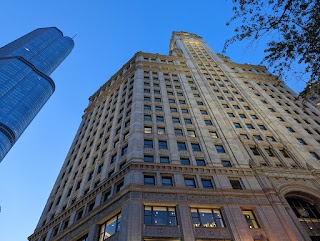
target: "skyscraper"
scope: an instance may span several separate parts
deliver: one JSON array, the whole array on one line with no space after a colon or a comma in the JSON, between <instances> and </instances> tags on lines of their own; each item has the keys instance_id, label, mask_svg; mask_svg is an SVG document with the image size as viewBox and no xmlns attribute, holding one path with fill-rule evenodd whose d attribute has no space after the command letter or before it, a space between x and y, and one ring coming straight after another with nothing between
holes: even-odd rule
<instances>
[{"instance_id":1,"label":"skyscraper","mask_svg":"<svg viewBox=\"0 0 320 241\"><path fill-rule=\"evenodd\" d=\"M33 235L29 236L30 241L64 240L69 241L165 241L244 241L283 241L320 240L320 181L320 145L320 112L310 103L303 104L296 99L297 95L262 66L234 63L227 57L213 52L199 36L184 32L174 32L171 39L169 56L138 52L116 73L89 98L89 105L85 110L82 121Z\"/></svg>"},{"instance_id":2,"label":"skyscraper","mask_svg":"<svg viewBox=\"0 0 320 241\"><path fill-rule=\"evenodd\" d=\"M53 27L51 28L43 28L37 29L16 40L1 48L0 49L0 162L4 157L49 98L55 90L55 85L53 81L49 76L61 63L70 53L74 45L73 39L65 37L59 29Z\"/></svg>"}]
</instances>

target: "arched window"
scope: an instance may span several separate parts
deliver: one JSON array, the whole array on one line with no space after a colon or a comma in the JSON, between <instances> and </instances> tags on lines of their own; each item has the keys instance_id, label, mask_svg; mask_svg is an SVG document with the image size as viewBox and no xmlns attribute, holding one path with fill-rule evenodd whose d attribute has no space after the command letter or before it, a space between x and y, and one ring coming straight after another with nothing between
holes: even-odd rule
<instances>
[{"instance_id":1,"label":"arched window","mask_svg":"<svg viewBox=\"0 0 320 241\"><path fill-rule=\"evenodd\" d=\"M301 195L291 195L287 197L286 198L286 199L297 217L302 225L305 229L312 240L316 241L320 240L320 210L317 206L314 201L310 199L305 196L305 198L301 197Z\"/></svg>"}]
</instances>

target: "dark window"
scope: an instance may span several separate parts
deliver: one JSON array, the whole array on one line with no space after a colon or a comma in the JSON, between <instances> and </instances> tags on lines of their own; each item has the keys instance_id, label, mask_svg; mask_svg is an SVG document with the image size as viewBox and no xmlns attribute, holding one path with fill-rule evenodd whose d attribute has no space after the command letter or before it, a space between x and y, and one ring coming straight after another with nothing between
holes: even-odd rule
<instances>
[{"instance_id":1,"label":"dark window","mask_svg":"<svg viewBox=\"0 0 320 241\"><path fill-rule=\"evenodd\" d=\"M223 146L221 145L215 145L216 151L219 153L225 153L225 150Z\"/></svg>"},{"instance_id":2,"label":"dark window","mask_svg":"<svg viewBox=\"0 0 320 241\"><path fill-rule=\"evenodd\" d=\"M173 184L172 177L169 177L165 176L163 177L162 178L162 186L173 186Z\"/></svg>"},{"instance_id":3,"label":"dark window","mask_svg":"<svg viewBox=\"0 0 320 241\"><path fill-rule=\"evenodd\" d=\"M184 179L185 183L186 188L187 187L196 188L196 186L194 178L186 178Z\"/></svg>"},{"instance_id":4,"label":"dark window","mask_svg":"<svg viewBox=\"0 0 320 241\"><path fill-rule=\"evenodd\" d=\"M196 159L197 166L206 166L206 164L204 160L202 159Z\"/></svg>"},{"instance_id":5,"label":"dark window","mask_svg":"<svg viewBox=\"0 0 320 241\"><path fill-rule=\"evenodd\" d=\"M208 189L213 189L213 185L211 180L209 179L201 179L202 184L203 188Z\"/></svg>"},{"instance_id":6,"label":"dark window","mask_svg":"<svg viewBox=\"0 0 320 241\"><path fill-rule=\"evenodd\" d=\"M233 189L242 190L243 188L241 184L241 181L239 180L230 180L230 183Z\"/></svg>"},{"instance_id":7,"label":"dark window","mask_svg":"<svg viewBox=\"0 0 320 241\"><path fill-rule=\"evenodd\" d=\"M167 142L168 141L159 141L159 149L168 149Z\"/></svg>"},{"instance_id":8,"label":"dark window","mask_svg":"<svg viewBox=\"0 0 320 241\"><path fill-rule=\"evenodd\" d=\"M170 163L169 157L160 157L160 163Z\"/></svg>"},{"instance_id":9,"label":"dark window","mask_svg":"<svg viewBox=\"0 0 320 241\"><path fill-rule=\"evenodd\" d=\"M180 136L184 135L183 134L182 130L180 129L175 129L175 135Z\"/></svg>"},{"instance_id":10,"label":"dark window","mask_svg":"<svg viewBox=\"0 0 320 241\"><path fill-rule=\"evenodd\" d=\"M190 160L187 158L181 158L180 161L182 165L190 165Z\"/></svg>"},{"instance_id":11,"label":"dark window","mask_svg":"<svg viewBox=\"0 0 320 241\"><path fill-rule=\"evenodd\" d=\"M193 143L191 144L193 151L200 152L201 150L200 145L195 143Z\"/></svg>"},{"instance_id":12,"label":"dark window","mask_svg":"<svg viewBox=\"0 0 320 241\"><path fill-rule=\"evenodd\" d=\"M154 160L153 156L144 156L144 162L154 162Z\"/></svg>"},{"instance_id":13,"label":"dark window","mask_svg":"<svg viewBox=\"0 0 320 241\"><path fill-rule=\"evenodd\" d=\"M145 175L144 178L144 185L153 186L155 186L155 177L153 176Z\"/></svg>"},{"instance_id":14,"label":"dark window","mask_svg":"<svg viewBox=\"0 0 320 241\"><path fill-rule=\"evenodd\" d=\"M246 127L249 129L255 129L252 124L246 124Z\"/></svg>"},{"instance_id":15,"label":"dark window","mask_svg":"<svg viewBox=\"0 0 320 241\"><path fill-rule=\"evenodd\" d=\"M301 138L297 138L297 140L300 144L305 145L307 145L305 141Z\"/></svg>"},{"instance_id":16,"label":"dark window","mask_svg":"<svg viewBox=\"0 0 320 241\"><path fill-rule=\"evenodd\" d=\"M235 128L242 128L240 124L241 123L234 123Z\"/></svg>"},{"instance_id":17,"label":"dark window","mask_svg":"<svg viewBox=\"0 0 320 241\"><path fill-rule=\"evenodd\" d=\"M259 129L262 130L267 130L265 126L263 125L258 125Z\"/></svg>"},{"instance_id":18,"label":"dark window","mask_svg":"<svg viewBox=\"0 0 320 241\"><path fill-rule=\"evenodd\" d=\"M223 167L232 167L231 162L230 161L222 160L221 162Z\"/></svg>"},{"instance_id":19,"label":"dark window","mask_svg":"<svg viewBox=\"0 0 320 241\"><path fill-rule=\"evenodd\" d=\"M213 125L211 120L205 120L205 124L208 126L212 126Z\"/></svg>"},{"instance_id":20,"label":"dark window","mask_svg":"<svg viewBox=\"0 0 320 241\"><path fill-rule=\"evenodd\" d=\"M182 142L178 142L177 145L178 145L178 149L179 151L182 150L187 150L186 144Z\"/></svg>"}]
</instances>

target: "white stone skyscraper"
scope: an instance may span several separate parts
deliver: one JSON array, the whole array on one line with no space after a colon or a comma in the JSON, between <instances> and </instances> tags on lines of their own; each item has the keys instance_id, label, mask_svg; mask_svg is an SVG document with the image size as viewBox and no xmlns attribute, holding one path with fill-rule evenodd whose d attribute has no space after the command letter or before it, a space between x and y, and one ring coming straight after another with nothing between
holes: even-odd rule
<instances>
[{"instance_id":1,"label":"white stone skyscraper","mask_svg":"<svg viewBox=\"0 0 320 241\"><path fill-rule=\"evenodd\" d=\"M171 39L169 55L154 54L138 52L128 62L91 96L89 105L85 110L80 126L34 233L29 237L30 241L62 240L67 241L230 241L300 241L320 240L320 111L311 103L304 104L296 99L297 95L262 66L234 63L227 57L214 53L198 35L182 32L174 32Z\"/></svg>"}]
</instances>

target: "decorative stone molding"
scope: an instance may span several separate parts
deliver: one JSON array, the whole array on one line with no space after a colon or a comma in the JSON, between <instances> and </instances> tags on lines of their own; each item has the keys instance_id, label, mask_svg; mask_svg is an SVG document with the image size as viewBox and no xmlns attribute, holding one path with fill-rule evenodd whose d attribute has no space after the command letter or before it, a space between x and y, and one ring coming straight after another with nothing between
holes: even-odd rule
<instances>
[{"instance_id":1,"label":"decorative stone molding","mask_svg":"<svg viewBox=\"0 0 320 241\"><path fill-rule=\"evenodd\" d=\"M196 227L198 228L194 228L195 237L198 238L208 238L225 239L231 239L231 236L227 228L208 228Z\"/></svg>"},{"instance_id":2,"label":"decorative stone molding","mask_svg":"<svg viewBox=\"0 0 320 241\"><path fill-rule=\"evenodd\" d=\"M144 225L144 231L143 229L144 236L149 237L170 237L172 238L181 237L181 233L179 227L180 226L152 226Z\"/></svg>"}]
</instances>

